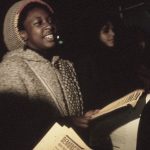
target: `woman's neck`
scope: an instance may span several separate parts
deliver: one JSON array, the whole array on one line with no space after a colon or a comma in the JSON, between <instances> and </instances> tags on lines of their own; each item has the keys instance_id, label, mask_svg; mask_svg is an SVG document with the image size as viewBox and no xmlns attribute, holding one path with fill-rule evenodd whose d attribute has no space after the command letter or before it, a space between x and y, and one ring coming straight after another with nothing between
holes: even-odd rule
<instances>
[{"instance_id":1,"label":"woman's neck","mask_svg":"<svg viewBox=\"0 0 150 150\"><path fill-rule=\"evenodd\" d=\"M51 48L48 50L49 49L45 50L47 49L42 50L40 49L41 50L32 48L29 46L25 46L24 50L26 50L28 48L36 52L41 56L48 60L50 60L54 57L53 56L59 55L59 53L57 47L55 48Z\"/></svg>"}]
</instances>

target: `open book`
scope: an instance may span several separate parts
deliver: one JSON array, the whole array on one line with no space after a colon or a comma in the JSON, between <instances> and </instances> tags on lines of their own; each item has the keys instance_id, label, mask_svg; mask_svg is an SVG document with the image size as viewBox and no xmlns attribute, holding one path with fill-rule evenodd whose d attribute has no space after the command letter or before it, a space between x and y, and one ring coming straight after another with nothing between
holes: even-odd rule
<instances>
[{"instance_id":1,"label":"open book","mask_svg":"<svg viewBox=\"0 0 150 150\"><path fill-rule=\"evenodd\" d=\"M33 150L93 150L87 146L83 141L72 128L69 128L65 126L61 126L57 123L55 123L52 127L41 140L35 147Z\"/></svg>"},{"instance_id":2,"label":"open book","mask_svg":"<svg viewBox=\"0 0 150 150\"><path fill-rule=\"evenodd\" d=\"M95 119L103 115L111 112L121 108L125 107L129 105L133 107L135 107L142 94L144 93L144 90L142 89L138 89L120 98L109 104L103 108L98 111L97 113L92 116L92 119Z\"/></svg>"}]
</instances>

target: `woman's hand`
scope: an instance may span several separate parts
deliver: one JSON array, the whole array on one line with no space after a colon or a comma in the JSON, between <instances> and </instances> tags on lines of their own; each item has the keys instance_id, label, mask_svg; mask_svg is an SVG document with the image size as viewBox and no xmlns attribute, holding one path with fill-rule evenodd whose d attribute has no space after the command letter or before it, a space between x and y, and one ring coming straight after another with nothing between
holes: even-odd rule
<instances>
[{"instance_id":1,"label":"woman's hand","mask_svg":"<svg viewBox=\"0 0 150 150\"><path fill-rule=\"evenodd\" d=\"M93 114L94 116L95 112L96 114L98 110L91 110L87 112L82 116L78 117L72 117L72 121L74 125L82 128L88 128L89 126L89 124L92 119L91 118Z\"/></svg>"}]
</instances>

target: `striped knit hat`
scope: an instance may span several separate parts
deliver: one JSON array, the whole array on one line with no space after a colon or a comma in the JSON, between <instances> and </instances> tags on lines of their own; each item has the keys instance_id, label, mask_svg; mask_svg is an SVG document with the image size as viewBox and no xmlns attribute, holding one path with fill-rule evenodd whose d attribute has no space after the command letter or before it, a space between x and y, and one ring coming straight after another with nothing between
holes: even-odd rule
<instances>
[{"instance_id":1,"label":"striped knit hat","mask_svg":"<svg viewBox=\"0 0 150 150\"><path fill-rule=\"evenodd\" d=\"M48 4L41 0L22 0L17 2L11 7L10 7L5 17L3 28L3 31L4 41L9 51L15 50L16 49L21 48L23 47L25 43L24 42L21 38L19 34L18 27L18 22L20 15L22 11L28 4L36 2L37 3L43 4L43 5L47 6L51 13L52 12L53 14L53 10L52 9Z\"/></svg>"}]
</instances>

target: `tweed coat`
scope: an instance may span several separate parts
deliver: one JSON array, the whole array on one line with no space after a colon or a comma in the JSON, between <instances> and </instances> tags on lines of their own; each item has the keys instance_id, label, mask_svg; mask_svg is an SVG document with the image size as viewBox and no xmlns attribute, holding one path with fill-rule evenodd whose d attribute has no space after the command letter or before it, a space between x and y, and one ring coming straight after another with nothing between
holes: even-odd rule
<instances>
[{"instance_id":1,"label":"tweed coat","mask_svg":"<svg viewBox=\"0 0 150 150\"><path fill-rule=\"evenodd\" d=\"M82 100L80 91L76 79L71 76L67 76L64 72L68 70L72 72L75 78L75 73L72 65L69 61L61 59L57 56L53 57L52 61L47 60L32 50L29 49L25 50L20 49L13 51L9 52L5 56L0 66L0 116L3 121L3 125L0 126L0 133L5 132L3 136L7 137L6 133L10 132L12 136L18 139L14 141L18 141L20 134L24 134L23 138L26 140L21 140L22 145L29 143L24 141L30 140L29 144L34 142L33 137L36 139L42 137L36 134L41 134L55 122L60 118L67 118L64 116L78 116L82 114ZM63 65L69 67L64 71ZM60 64L62 65L62 69L59 68ZM15 146L14 142L12 145Z\"/></svg>"},{"instance_id":2,"label":"tweed coat","mask_svg":"<svg viewBox=\"0 0 150 150\"><path fill-rule=\"evenodd\" d=\"M17 94L25 95L30 99L36 99L36 98L42 101L45 101L49 106L53 108L53 113L55 113L58 115L62 116L75 115L79 115L81 114L82 104L81 94L78 88L77 89L78 85L78 84L76 80L72 81L72 83L71 87L67 84L68 87L63 87L65 83L68 81L63 82L62 75L58 69L55 66L56 63L61 62L61 61L65 63L65 65L69 65L72 72L74 72L72 64L68 61L60 59L58 56L53 57L52 62L49 61L44 58L35 52L31 50L28 49L25 51L21 50L22 49L10 52L5 56L4 60L0 66L0 71L1 69L0 76L0 92L4 92L3 93L7 92ZM65 91L70 90L67 88L73 88L72 87L77 85L74 89L76 93L71 93L73 94L69 96L76 95L75 99L76 97L77 103L74 98L71 105L69 101L71 101L68 97L68 101L67 99L67 95L69 93ZM64 74L63 74L64 77L66 75Z\"/></svg>"}]
</instances>

